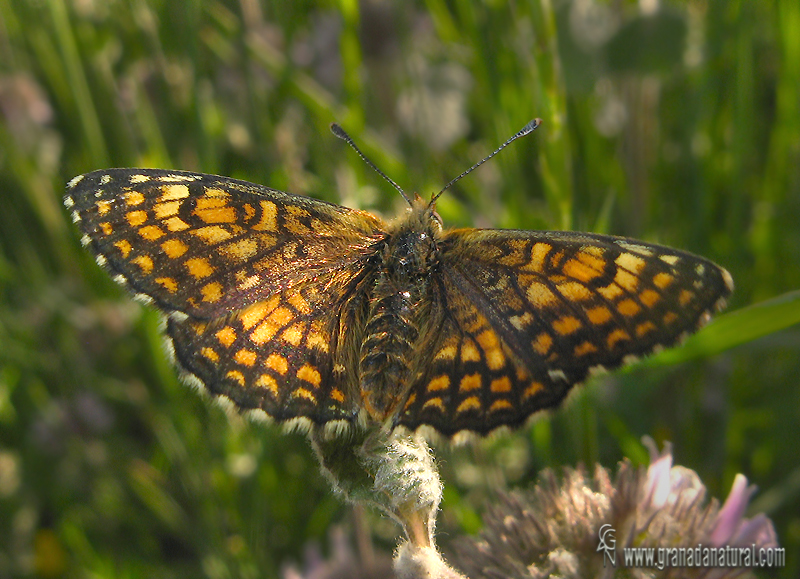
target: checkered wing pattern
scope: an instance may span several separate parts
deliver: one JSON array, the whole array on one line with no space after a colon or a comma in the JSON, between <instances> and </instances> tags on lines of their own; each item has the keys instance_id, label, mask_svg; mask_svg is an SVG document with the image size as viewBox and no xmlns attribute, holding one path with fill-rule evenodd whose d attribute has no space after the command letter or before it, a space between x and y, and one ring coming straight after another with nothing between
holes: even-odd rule
<instances>
[{"instance_id":1,"label":"checkered wing pattern","mask_svg":"<svg viewBox=\"0 0 800 579\"><path fill-rule=\"evenodd\" d=\"M76 177L69 184L65 203L98 261L119 282L167 314L167 336L177 362L190 380L233 402L241 411L260 411L277 420L307 419L319 425L356 421L359 416L413 429L426 424L448 436L464 430L485 433L498 427L519 425L534 412L555 406L594 370L611 369L629 360L671 345L706 321L733 288L729 273L705 259L672 249L615 237L578 233L463 229L443 232L432 205L416 197L406 215L389 224L362 212L232 179L180 171L111 169Z\"/></svg>"},{"instance_id":2,"label":"checkered wing pattern","mask_svg":"<svg viewBox=\"0 0 800 579\"><path fill-rule=\"evenodd\" d=\"M398 422L412 430L425 423L448 435L463 430L484 433L503 425L518 425L536 411L557 406L573 386L595 370L611 369L637 357L671 345L709 319L711 311L722 306L733 285L729 273L706 259L672 249L617 237L581 233L492 230L457 230L446 233L440 245L441 275L434 292L435 307L417 377Z\"/></svg>"},{"instance_id":3,"label":"checkered wing pattern","mask_svg":"<svg viewBox=\"0 0 800 579\"><path fill-rule=\"evenodd\" d=\"M353 376L341 371L341 358L359 332L343 332L341 327L357 314L364 292L359 289L368 277L367 261L374 252L373 245L383 234L384 223L370 214L228 178L178 171L131 169L111 169L86 174L71 181L64 201L84 235L82 240L114 278L147 302L152 302L168 315L167 331L178 363L191 379L201 382L212 394L226 396L244 410L259 409L278 419L306 417L318 423L353 418L359 409L351 387Z\"/></svg>"},{"instance_id":4,"label":"checkered wing pattern","mask_svg":"<svg viewBox=\"0 0 800 579\"><path fill-rule=\"evenodd\" d=\"M358 289L364 281L363 270L344 270L327 274L323 279L306 281L229 315L206 321L170 315L166 329L177 361L190 377L195 377L213 394L230 399L241 412L260 410L279 422L306 417L317 424L355 420L360 410L357 382L346 353L353 351L359 331L349 332L348 327L358 328L357 315L363 308L364 293Z\"/></svg>"}]
</instances>

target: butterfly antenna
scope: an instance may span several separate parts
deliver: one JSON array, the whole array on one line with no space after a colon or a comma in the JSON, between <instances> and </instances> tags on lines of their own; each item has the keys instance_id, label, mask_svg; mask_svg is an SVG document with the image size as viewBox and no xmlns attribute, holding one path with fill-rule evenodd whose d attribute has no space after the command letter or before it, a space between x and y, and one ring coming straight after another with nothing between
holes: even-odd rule
<instances>
[{"instance_id":1,"label":"butterfly antenna","mask_svg":"<svg viewBox=\"0 0 800 579\"><path fill-rule=\"evenodd\" d=\"M335 123L331 123L331 130L334 135L343 140L352 147L365 163L370 167L394 187L411 206L412 202L400 186L389 177L382 171L369 159L365 155L358 147L353 140L344 130L341 126Z\"/></svg>"},{"instance_id":2,"label":"butterfly antenna","mask_svg":"<svg viewBox=\"0 0 800 579\"><path fill-rule=\"evenodd\" d=\"M453 179L446 185L431 199L431 204L435 202L438 197L455 183L467 175L500 152L514 141L521 137L528 135L541 125L542 121L540 118L534 118L519 131L506 141L493 152Z\"/></svg>"}]
</instances>

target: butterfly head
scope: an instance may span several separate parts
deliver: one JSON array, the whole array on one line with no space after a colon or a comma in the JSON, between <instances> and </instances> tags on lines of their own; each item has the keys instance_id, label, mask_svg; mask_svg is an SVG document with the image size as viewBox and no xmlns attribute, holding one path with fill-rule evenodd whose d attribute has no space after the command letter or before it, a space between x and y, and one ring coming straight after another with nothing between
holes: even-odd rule
<instances>
[{"instance_id":1,"label":"butterfly head","mask_svg":"<svg viewBox=\"0 0 800 579\"><path fill-rule=\"evenodd\" d=\"M384 262L397 278L410 279L426 273L437 260L438 249L437 245L442 233L442 219L435 210L435 203L426 201L416 193L405 215L395 222L387 239Z\"/></svg>"},{"instance_id":2,"label":"butterfly head","mask_svg":"<svg viewBox=\"0 0 800 579\"><path fill-rule=\"evenodd\" d=\"M435 198L427 201L421 197L418 193L414 193L414 198L410 200L409 207L406 211L405 217L401 219L398 229L403 229L414 230L427 233L431 238L438 238L443 230L443 220L436 210L436 202Z\"/></svg>"}]
</instances>

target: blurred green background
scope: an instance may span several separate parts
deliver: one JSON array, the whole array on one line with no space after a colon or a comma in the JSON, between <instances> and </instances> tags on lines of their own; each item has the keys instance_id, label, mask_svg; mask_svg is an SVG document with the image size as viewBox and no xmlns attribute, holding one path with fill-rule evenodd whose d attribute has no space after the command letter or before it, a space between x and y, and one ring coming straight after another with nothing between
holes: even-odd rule
<instances>
[{"instance_id":1,"label":"blurred green background","mask_svg":"<svg viewBox=\"0 0 800 579\"><path fill-rule=\"evenodd\" d=\"M725 498L737 471L760 487L752 510L772 517L788 559L782 577L800 576L800 395L800 298L800 193L800 5L797 1L695 0L686 2L574 0L474 1L468 0L273 2L250 0L0 0L0 558L0 577L277 578L291 561L302 566L308 544L328 552L330 529L341 528L350 541L390 553L397 527L373 513L353 511L330 492L303 437L231 417L178 382L162 350L158 313L131 301L82 249L61 201L65 181L77 174L114 165L177 168L223 174L391 216L404 206L399 196L328 131L332 121L342 124L375 162L405 189L429 195L538 115L544 126L462 181L439 200L445 224L537 229L578 229L632 236L697 252L729 268L738 286L725 315L682 348L615 375L595 379L560 410L516 432L464 447L436 446L445 484L439 543L479 530L481 513L499 488L531 485L542 467L600 463L611 468L624 457L647 464L640 436L673 441L676 462L698 471L713 496Z\"/></svg>"}]
</instances>

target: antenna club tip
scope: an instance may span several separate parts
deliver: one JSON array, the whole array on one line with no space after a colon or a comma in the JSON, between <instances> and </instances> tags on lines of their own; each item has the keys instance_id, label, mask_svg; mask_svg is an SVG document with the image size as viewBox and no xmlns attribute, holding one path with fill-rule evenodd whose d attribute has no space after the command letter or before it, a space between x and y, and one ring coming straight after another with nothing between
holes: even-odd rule
<instances>
[{"instance_id":1,"label":"antenna club tip","mask_svg":"<svg viewBox=\"0 0 800 579\"><path fill-rule=\"evenodd\" d=\"M346 134L340 125L334 122L330 124L330 129L332 133L336 136L340 138L345 138Z\"/></svg>"},{"instance_id":2,"label":"antenna club tip","mask_svg":"<svg viewBox=\"0 0 800 579\"><path fill-rule=\"evenodd\" d=\"M532 120L520 131L526 134L531 132L539 127L543 123L542 119L537 117Z\"/></svg>"}]
</instances>

